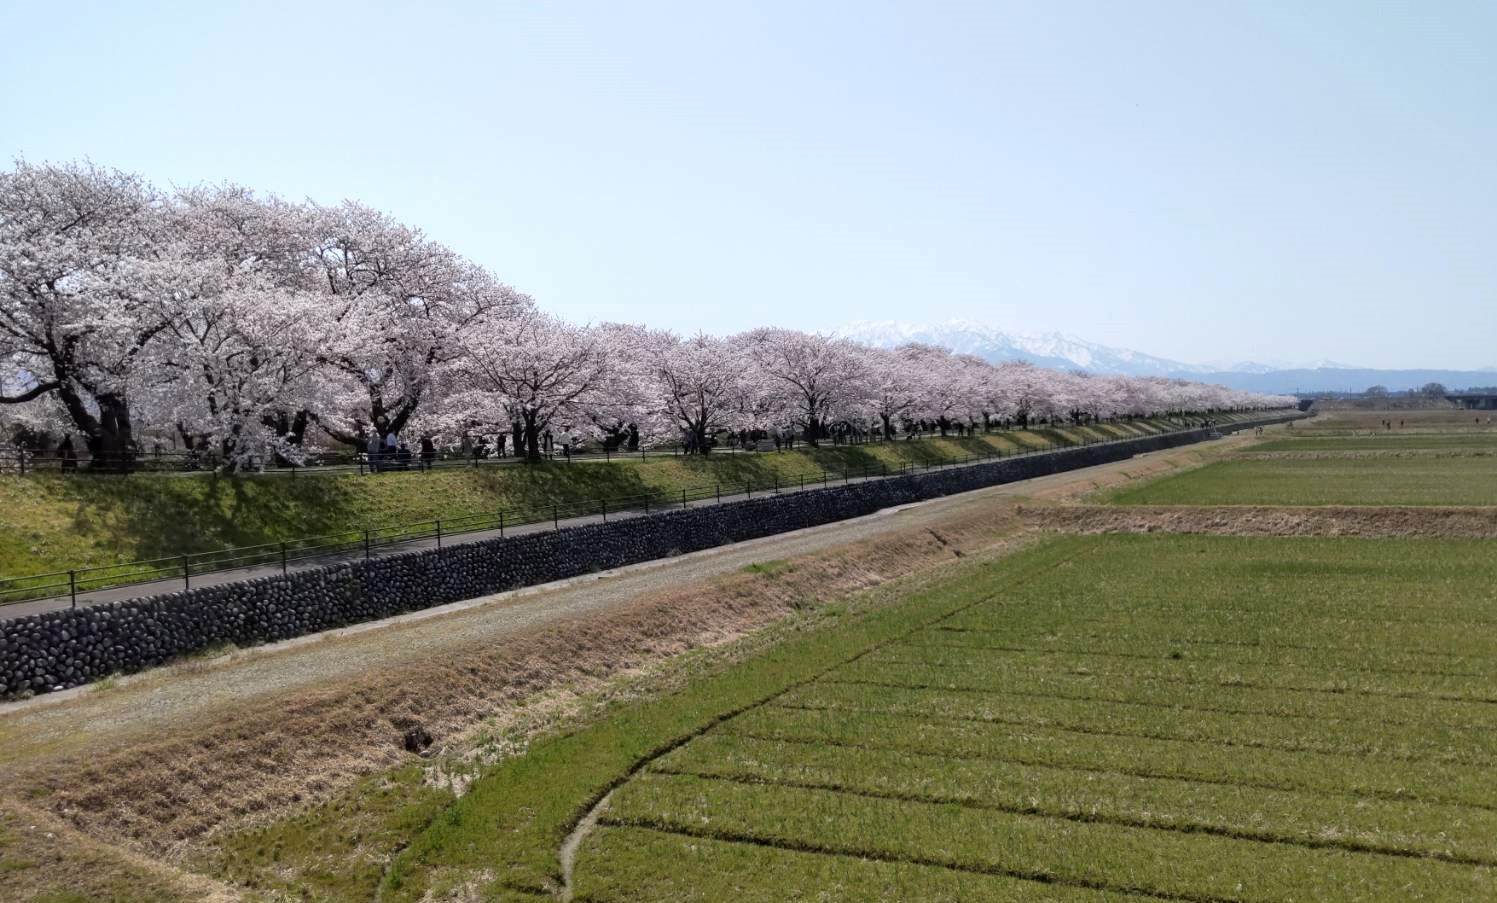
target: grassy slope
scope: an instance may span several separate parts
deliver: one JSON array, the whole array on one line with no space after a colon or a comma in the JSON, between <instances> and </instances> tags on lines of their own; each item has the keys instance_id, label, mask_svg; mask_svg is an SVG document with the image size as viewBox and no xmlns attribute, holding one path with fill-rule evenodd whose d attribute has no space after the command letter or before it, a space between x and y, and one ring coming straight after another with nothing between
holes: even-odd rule
<instances>
[{"instance_id":1,"label":"grassy slope","mask_svg":"<svg viewBox=\"0 0 1497 903\"><path fill-rule=\"evenodd\" d=\"M127 477L0 476L0 576L13 576L199 552L351 530L513 510L651 493L668 497L686 488L753 481L767 485L775 477L787 482L833 470L933 462L974 454L1004 452L1161 431L1162 425L1142 422L1077 429L1052 429L1005 433L967 439L954 438L758 455L719 455L704 460L666 457L608 463L497 466L363 477L344 475L289 478L280 475L220 478L204 475L138 475Z\"/></svg>"},{"instance_id":2,"label":"grassy slope","mask_svg":"<svg viewBox=\"0 0 1497 903\"><path fill-rule=\"evenodd\" d=\"M1492 892L1492 869L1469 864L1497 862L1488 771L1497 760L1489 640L1453 636L1451 624L1497 620L1483 590L1497 575L1492 543L1478 541L1110 537L1060 540L1000 564L976 565L955 580L825 634L796 641L677 694L635 708L498 765L420 834L387 877L385 900L415 900L480 879L486 899L533 899L558 881L557 848L571 823L606 790L617 788L601 827L584 845L578 865L578 899L719 900L816 899L832 886L859 899L1111 899L1088 888L1239 899L1383 900L1415 888L1421 899L1476 899Z\"/></svg>"}]
</instances>

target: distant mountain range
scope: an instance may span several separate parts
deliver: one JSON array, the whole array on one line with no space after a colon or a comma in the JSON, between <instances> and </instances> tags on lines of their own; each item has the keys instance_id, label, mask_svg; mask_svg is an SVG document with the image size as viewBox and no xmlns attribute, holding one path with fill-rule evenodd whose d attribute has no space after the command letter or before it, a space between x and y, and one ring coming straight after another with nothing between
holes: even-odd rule
<instances>
[{"instance_id":1,"label":"distant mountain range","mask_svg":"<svg viewBox=\"0 0 1497 903\"><path fill-rule=\"evenodd\" d=\"M1178 377L1254 391L1278 393L1300 393L1360 391L1374 385L1383 385L1391 391L1413 389L1434 381L1453 388L1497 385L1497 367L1472 371L1429 369L1385 370L1324 361L1290 366L1276 366L1254 362L1223 364L1191 364L1131 350L1107 346L1057 332L1031 336L1009 333L967 320L952 320L943 324L923 325L891 321L855 323L841 334L878 347L894 347L912 341L949 348L954 352L972 354L994 363L1020 359L1045 367L1084 370L1091 373Z\"/></svg>"}]
</instances>

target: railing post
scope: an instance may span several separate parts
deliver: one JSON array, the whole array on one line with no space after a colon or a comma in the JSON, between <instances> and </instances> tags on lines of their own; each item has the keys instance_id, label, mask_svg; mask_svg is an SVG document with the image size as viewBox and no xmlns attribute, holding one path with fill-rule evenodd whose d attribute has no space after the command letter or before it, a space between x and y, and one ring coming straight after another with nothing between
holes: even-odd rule
<instances>
[{"instance_id":1,"label":"railing post","mask_svg":"<svg viewBox=\"0 0 1497 903\"><path fill-rule=\"evenodd\" d=\"M752 491L751 482L746 480L745 485L747 497L748 499L752 499Z\"/></svg>"},{"instance_id":2,"label":"railing post","mask_svg":"<svg viewBox=\"0 0 1497 903\"><path fill-rule=\"evenodd\" d=\"M283 576L287 574L288 570L287 561L287 547L284 541L280 543L280 557L283 574Z\"/></svg>"},{"instance_id":3,"label":"railing post","mask_svg":"<svg viewBox=\"0 0 1497 903\"><path fill-rule=\"evenodd\" d=\"M188 558L185 556L181 556L182 562L184 585L184 589L190 590L190 567Z\"/></svg>"},{"instance_id":4,"label":"railing post","mask_svg":"<svg viewBox=\"0 0 1497 903\"><path fill-rule=\"evenodd\" d=\"M778 475L774 473L773 478L773 491L775 495L779 495Z\"/></svg>"},{"instance_id":5,"label":"railing post","mask_svg":"<svg viewBox=\"0 0 1497 903\"><path fill-rule=\"evenodd\" d=\"M607 524L607 514L606 499L600 499L600 505L603 523Z\"/></svg>"},{"instance_id":6,"label":"railing post","mask_svg":"<svg viewBox=\"0 0 1497 903\"><path fill-rule=\"evenodd\" d=\"M558 504L553 503L553 528L559 531L559 508Z\"/></svg>"},{"instance_id":7,"label":"railing post","mask_svg":"<svg viewBox=\"0 0 1497 903\"><path fill-rule=\"evenodd\" d=\"M717 503L721 505L721 484L717 483L715 487L716 499Z\"/></svg>"},{"instance_id":8,"label":"railing post","mask_svg":"<svg viewBox=\"0 0 1497 903\"><path fill-rule=\"evenodd\" d=\"M501 509L498 514L499 530L501 539L504 537L504 515Z\"/></svg>"},{"instance_id":9,"label":"railing post","mask_svg":"<svg viewBox=\"0 0 1497 903\"><path fill-rule=\"evenodd\" d=\"M77 605L76 570L69 570L69 582L71 605L75 609Z\"/></svg>"},{"instance_id":10,"label":"railing post","mask_svg":"<svg viewBox=\"0 0 1497 903\"><path fill-rule=\"evenodd\" d=\"M442 547L442 536L440 519L435 519L435 528L437 547L440 551Z\"/></svg>"},{"instance_id":11,"label":"railing post","mask_svg":"<svg viewBox=\"0 0 1497 903\"><path fill-rule=\"evenodd\" d=\"M687 494L686 489L683 488L681 491L682 499L682 509L683 511L687 509L687 500L686 496Z\"/></svg>"},{"instance_id":12,"label":"railing post","mask_svg":"<svg viewBox=\"0 0 1497 903\"><path fill-rule=\"evenodd\" d=\"M363 530L364 547L366 555L366 561L371 557L371 541L370 530Z\"/></svg>"}]
</instances>

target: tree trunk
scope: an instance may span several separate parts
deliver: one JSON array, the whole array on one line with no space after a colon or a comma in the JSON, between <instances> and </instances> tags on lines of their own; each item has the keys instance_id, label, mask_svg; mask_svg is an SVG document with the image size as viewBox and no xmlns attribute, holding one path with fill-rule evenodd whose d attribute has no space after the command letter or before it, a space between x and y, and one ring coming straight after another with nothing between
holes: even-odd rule
<instances>
[{"instance_id":1,"label":"tree trunk","mask_svg":"<svg viewBox=\"0 0 1497 903\"><path fill-rule=\"evenodd\" d=\"M91 468L111 471L126 472L133 466L135 454L133 443L133 433L127 403L123 396L108 392L97 397L100 413L97 433L89 437L88 445L92 456Z\"/></svg>"},{"instance_id":2,"label":"tree trunk","mask_svg":"<svg viewBox=\"0 0 1497 903\"><path fill-rule=\"evenodd\" d=\"M114 470L125 471L133 464L134 453L128 407L123 396L113 393L104 393L94 397L99 410L97 417L90 411L73 383L64 381L57 389L59 397L78 431L82 433L86 447L91 457L90 469L99 471Z\"/></svg>"},{"instance_id":3,"label":"tree trunk","mask_svg":"<svg viewBox=\"0 0 1497 903\"><path fill-rule=\"evenodd\" d=\"M525 445L525 456L532 461L541 460L542 456L540 448L540 428L533 413L525 413L523 420L523 426Z\"/></svg>"}]
</instances>

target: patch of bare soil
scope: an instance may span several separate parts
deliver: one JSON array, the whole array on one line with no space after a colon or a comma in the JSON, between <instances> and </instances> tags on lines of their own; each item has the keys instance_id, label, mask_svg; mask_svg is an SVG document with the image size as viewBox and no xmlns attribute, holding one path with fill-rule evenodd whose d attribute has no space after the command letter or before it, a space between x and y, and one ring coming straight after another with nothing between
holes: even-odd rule
<instances>
[{"instance_id":1,"label":"patch of bare soil","mask_svg":"<svg viewBox=\"0 0 1497 903\"><path fill-rule=\"evenodd\" d=\"M430 734L437 749L519 700L565 684L598 680L692 648L724 643L823 600L845 596L897 576L936 566L984 546L1018 527L1010 505L987 505L935 526L923 526L789 560L788 564L650 592L603 612L564 619L517 632L503 642L450 649L437 658L383 665L374 661L354 679L251 702L209 721L114 751L70 754L20 771L10 788L92 835L155 853L170 853L186 840L306 801L321 799L354 779L413 759L406 736Z\"/></svg>"},{"instance_id":2,"label":"patch of bare soil","mask_svg":"<svg viewBox=\"0 0 1497 903\"><path fill-rule=\"evenodd\" d=\"M1057 507L1022 507L1019 514L1029 526L1050 531L1087 534L1118 533L1179 533L1242 536L1324 536L1497 538L1497 507L1392 507L1352 506L1299 507L1283 506L1104 506L1076 505Z\"/></svg>"}]
</instances>

